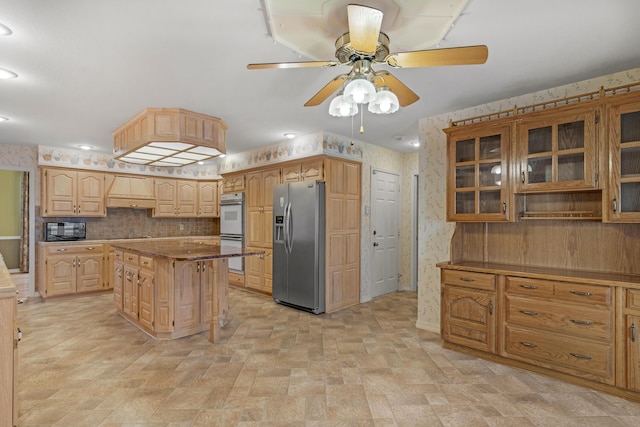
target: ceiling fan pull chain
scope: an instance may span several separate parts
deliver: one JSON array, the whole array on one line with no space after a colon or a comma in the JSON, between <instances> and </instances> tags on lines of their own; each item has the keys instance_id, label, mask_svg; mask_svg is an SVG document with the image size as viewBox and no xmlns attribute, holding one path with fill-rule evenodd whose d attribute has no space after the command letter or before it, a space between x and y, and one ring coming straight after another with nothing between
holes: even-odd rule
<instances>
[{"instance_id":1,"label":"ceiling fan pull chain","mask_svg":"<svg viewBox=\"0 0 640 427\"><path fill-rule=\"evenodd\" d=\"M360 134L362 134L364 133L363 118L364 112L364 108L362 108L360 109L361 117L360 130Z\"/></svg>"}]
</instances>

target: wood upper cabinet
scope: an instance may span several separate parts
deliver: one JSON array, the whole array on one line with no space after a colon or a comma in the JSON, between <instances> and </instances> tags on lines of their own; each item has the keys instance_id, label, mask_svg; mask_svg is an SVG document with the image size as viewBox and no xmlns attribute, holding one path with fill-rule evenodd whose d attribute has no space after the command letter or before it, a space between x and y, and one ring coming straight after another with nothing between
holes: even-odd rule
<instances>
[{"instance_id":1,"label":"wood upper cabinet","mask_svg":"<svg viewBox=\"0 0 640 427\"><path fill-rule=\"evenodd\" d=\"M223 192L226 193L236 192L245 190L245 175L241 173L242 174L232 174L223 176L222 186Z\"/></svg>"},{"instance_id":2,"label":"wood upper cabinet","mask_svg":"<svg viewBox=\"0 0 640 427\"><path fill-rule=\"evenodd\" d=\"M288 164L282 167L282 182L293 182L309 180L323 180L323 159L315 159L298 163Z\"/></svg>"},{"instance_id":3,"label":"wood upper cabinet","mask_svg":"<svg viewBox=\"0 0 640 427\"><path fill-rule=\"evenodd\" d=\"M105 196L105 173L85 172L73 170L42 168L41 216L48 217L106 217Z\"/></svg>"},{"instance_id":4,"label":"wood upper cabinet","mask_svg":"<svg viewBox=\"0 0 640 427\"><path fill-rule=\"evenodd\" d=\"M517 153L519 160L517 187L518 192L593 190L598 188L597 133L597 124L599 120L598 108L591 101L577 106L560 107L538 113L531 113L517 122Z\"/></svg>"},{"instance_id":5,"label":"wood upper cabinet","mask_svg":"<svg viewBox=\"0 0 640 427\"><path fill-rule=\"evenodd\" d=\"M219 181L199 181L197 184L198 195L197 199L198 203L197 206L197 217L219 217Z\"/></svg>"},{"instance_id":6,"label":"wood upper cabinet","mask_svg":"<svg viewBox=\"0 0 640 427\"><path fill-rule=\"evenodd\" d=\"M280 168L274 168L248 173L246 175L246 220L247 222L245 230L246 246L271 247L272 241L273 194L273 187L281 182L281 173Z\"/></svg>"},{"instance_id":7,"label":"wood upper cabinet","mask_svg":"<svg viewBox=\"0 0 640 427\"><path fill-rule=\"evenodd\" d=\"M156 207L153 212L153 216L158 217L196 217L197 208L197 181L165 179L155 179Z\"/></svg>"},{"instance_id":8,"label":"wood upper cabinet","mask_svg":"<svg viewBox=\"0 0 640 427\"><path fill-rule=\"evenodd\" d=\"M608 141L609 145L609 199L604 201L604 215L609 221L626 222L640 222L640 96L637 92L626 95L622 95L609 105L607 109L609 125Z\"/></svg>"},{"instance_id":9,"label":"wood upper cabinet","mask_svg":"<svg viewBox=\"0 0 640 427\"><path fill-rule=\"evenodd\" d=\"M491 353L496 353L497 308L495 287L496 281L495 275L482 273L441 270L441 332L442 340Z\"/></svg>"},{"instance_id":10,"label":"wood upper cabinet","mask_svg":"<svg viewBox=\"0 0 640 427\"><path fill-rule=\"evenodd\" d=\"M509 184L511 125L489 125L481 123L457 128L444 129L448 136L447 149L447 221L507 221L513 219L513 196Z\"/></svg>"}]
</instances>

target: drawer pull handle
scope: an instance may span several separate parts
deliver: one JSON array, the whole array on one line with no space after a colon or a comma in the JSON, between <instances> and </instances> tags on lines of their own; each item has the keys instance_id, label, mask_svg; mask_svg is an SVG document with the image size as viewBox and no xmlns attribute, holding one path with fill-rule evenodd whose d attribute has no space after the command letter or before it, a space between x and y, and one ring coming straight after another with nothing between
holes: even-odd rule
<instances>
[{"instance_id":1,"label":"drawer pull handle","mask_svg":"<svg viewBox=\"0 0 640 427\"><path fill-rule=\"evenodd\" d=\"M632 342L635 342L636 340L636 336L637 332L636 331L636 327L635 323L632 323L631 328L631 338Z\"/></svg>"},{"instance_id":2,"label":"drawer pull handle","mask_svg":"<svg viewBox=\"0 0 640 427\"><path fill-rule=\"evenodd\" d=\"M90 247L86 248L87 250L91 251L95 249L95 247Z\"/></svg>"},{"instance_id":3,"label":"drawer pull handle","mask_svg":"<svg viewBox=\"0 0 640 427\"><path fill-rule=\"evenodd\" d=\"M150 263L147 261L143 261L142 265L143 263L143 265L147 265Z\"/></svg>"},{"instance_id":4,"label":"drawer pull handle","mask_svg":"<svg viewBox=\"0 0 640 427\"><path fill-rule=\"evenodd\" d=\"M463 277L459 279L462 281L467 282L474 282L474 279L473 278Z\"/></svg>"},{"instance_id":5,"label":"drawer pull handle","mask_svg":"<svg viewBox=\"0 0 640 427\"><path fill-rule=\"evenodd\" d=\"M531 316L537 316L538 314L539 313L534 311L520 310L520 313Z\"/></svg>"},{"instance_id":6,"label":"drawer pull handle","mask_svg":"<svg viewBox=\"0 0 640 427\"><path fill-rule=\"evenodd\" d=\"M568 353L571 355L575 357L576 358L584 360L591 360L592 358L591 356L578 354L576 353Z\"/></svg>"},{"instance_id":7,"label":"drawer pull handle","mask_svg":"<svg viewBox=\"0 0 640 427\"><path fill-rule=\"evenodd\" d=\"M520 344L526 347L532 348L536 348L538 344L526 342L522 341L520 341Z\"/></svg>"},{"instance_id":8,"label":"drawer pull handle","mask_svg":"<svg viewBox=\"0 0 640 427\"><path fill-rule=\"evenodd\" d=\"M592 293L590 292L574 291L571 291L571 293L579 296L585 296L589 297L592 296Z\"/></svg>"},{"instance_id":9,"label":"drawer pull handle","mask_svg":"<svg viewBox=\"0 0 640 427\"><path fill-rule=\"evenodd\" d=\"M534 285L520 285L521 288L528 289L538 289L538 287Z\"/></svg>"},{"instance_id":10,"label":"drawer pull handle","mask_svg":"<svg viewBox=\"0 0 640 427\"><path fill-rule=\"evenodd\" d=\"M586 325L588 326L593 324L593 322L591 321L585 321L573 319L570 319L570 321L576 324L582 325Z\"/></svg>"},{"instance_id":11,"label":"drawer pull handle","mask_svg":"<svg viewBox=\"0 0 640 427\"><path fill-rule=\"evenodd\" d=\"M64 252L68 250L65 248L61 248L56 250L59 252Z\"/></svg>"}]
</instances>

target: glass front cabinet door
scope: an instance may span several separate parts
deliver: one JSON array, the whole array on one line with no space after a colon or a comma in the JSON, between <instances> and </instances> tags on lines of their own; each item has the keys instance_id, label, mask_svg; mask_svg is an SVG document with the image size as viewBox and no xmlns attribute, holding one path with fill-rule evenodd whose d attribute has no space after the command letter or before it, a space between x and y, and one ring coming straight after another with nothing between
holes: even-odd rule
<instances>
[{"instance_id":1,"label":"glass front cabinet door","mask_svg":"<svg viewBox=\"0 0 640 427\"><path fill-rule=\"evenodd\" d=\"M554 108L552 113L547 112L533 113L529 116L520 120L517 126L517 149L519 160L519 176L517 188L519 192L592 190L597 188L596 130L597 108L589 106Z\"/></svg>"},{"instance_id":2,"label":"glass front cabinet door","mask_svg":"<svg viewBox=\"0 0 640 427\"><path fill-rule=\"evenodd\" d=\"M609 157L610 161L608 215L609 220L623 222L640 222L640 94L634 93L622 96L608 107L609 130L608 134L609 146Z\"/></svg>"},{"instance_id":3,"label":"glass front cabinet door","mask_svg":"<svg viewBox=\"0 0 640 427\"><path fill-rule=\"evenodd\" d=\"M510 125L490 126L483 124L475 124L457 128L444 129L448 135L447 156L448 169L447 178L447 221L470 222L499 221L509 221L511 217L512 205L510 198L508 165L511 129Z\"/></svg>"}]
</instances>

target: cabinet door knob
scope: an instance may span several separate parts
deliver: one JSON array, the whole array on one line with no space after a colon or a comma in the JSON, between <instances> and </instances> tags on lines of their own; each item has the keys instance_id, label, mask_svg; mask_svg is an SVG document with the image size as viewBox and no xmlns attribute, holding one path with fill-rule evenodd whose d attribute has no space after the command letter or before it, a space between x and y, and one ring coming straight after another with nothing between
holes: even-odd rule
<instances>
[{"instance_id":1,"label":"cabinet door knob","mask_svg":"<svg viewBox=\"0 0 640 427\"><path fill-rule=\"evenodd\" d=\"M614 214L617 213L617 198L614 198L613 201L613 212Z\"/></svg>"}]
</instances>

